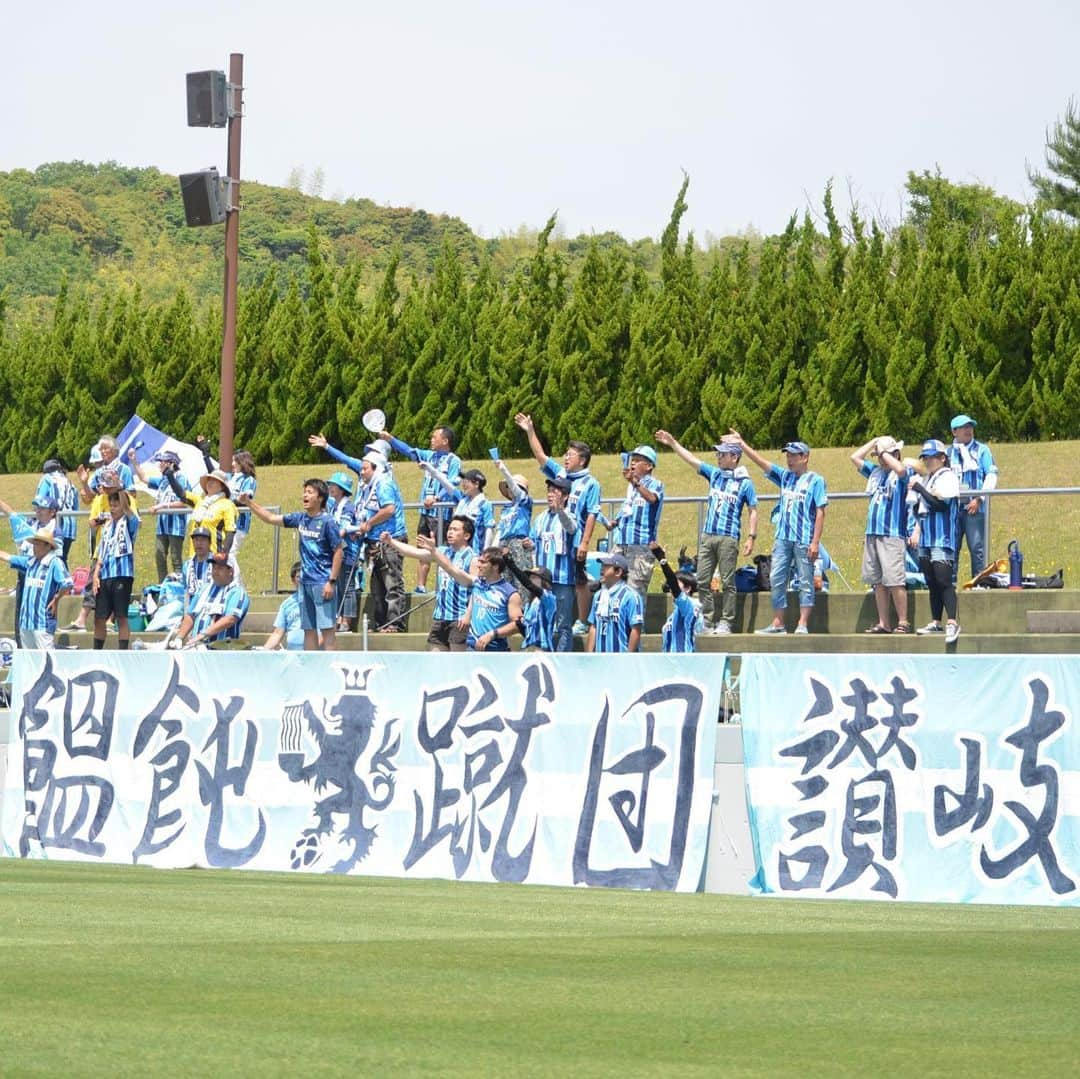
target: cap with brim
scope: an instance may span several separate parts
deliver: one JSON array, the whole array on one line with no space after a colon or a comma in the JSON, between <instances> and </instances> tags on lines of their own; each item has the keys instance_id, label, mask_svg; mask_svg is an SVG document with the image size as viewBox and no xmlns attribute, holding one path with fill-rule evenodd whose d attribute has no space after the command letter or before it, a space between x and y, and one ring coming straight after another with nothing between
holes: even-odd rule
<instances>
[{"instance_id":1,"label":"cap with brim","mask_svg":"<svg viewBox=\"0 0 1080 1079\"><path fill-rule=\"evenodd\" d=\"M629 569L629 563L625 556L616 552L601 555L598 559L599 564L604 565L609 565L622 570L627 573Z\"/></svg>"},{"instance_id":2,"label":"cap with brim","mask_svg":"<svg viewBox=\"0 0 1080 1079\"><path fill-rule=\"evenodd\" d=\"M66 471L64 464L57 459L49 459L44 462L42 469L43 473L58 472Z\"/></svg>"},{"instance_id":3,"label":"cap with brim","mask_svg":"<svg viewBox=\"0 0 1080 1079\"><path fill-rule=\"evenodd\" d=\"M348 473L339 470L332 474L329 478L327 482L337 486L347 493L351 495L353 491L353 484L352 479Z\"/></svg>"},{"instance_id":4,"label":"cap with brim","mask_svg":"<svg viewBox=\"0 0 1080 1079\"><path fill-rule=\"evenodd\" d=\"M785 444L782 452L787 453L801 455L808 455L810 452L810 447L805 442L799 441L792 441Z\"/></svg>"},{"instance_id":5,"label":"cap with brim","mask_svg":"<svg viewBox=\"0 0 1080 1079\"><path fill-rule=\"evenodd\" d=\"M153 456L152 460L162 463L167 463L180 464L180 458L178 454L173 451L164 450L166 451L160 451Z\"/></svg>"},{"instance_id":6,"label":"cap with brim","mask_svg":"<svg viewBox=\"0 0 1080 1079\"><path fill-rule=\"evenodd\" d=\"M645 445L639 445L630 451L631 456L638 456L644 458L651 464L655 466L657 462L657 456L656 452L651 446Z\"/></svg>"},{"instance_id":7,"label":"cap with brim","mask_svg":"<svg viewBox=\"0 0 1080 1079\"><path fill-rule=\"evenodd\" d=\"M976 426L976 421L966 414L960 414L952 418L949 427L953 430L967 425Z\"/></svg>"},{"instance_id":8,"label":"cap with brim","mask_svg":"<svg viewBox=\"0 0 1080 1079\"><path fill-rule=\"evenodd\" d=\"M482 488L486 485L487 479L483 472L477 469L470 469L460 474L462 479L467 479L477 484Z\"/></svg>"},{"instance_id":9,"label":"cap with brim","mask_svg":"<svg viewBox=\"0 0 1080 1079\"><path fill-rule=\"evenodd\" d=\"M377 453L388 459L391 448L389 443L383 439L375 439L372 443L365 445L365 452L370 452Z\"/></svg>"},{"instance_id":10,"label":"cap with brim","mask_svg":"<svg viewBox=\"0 0 1080 1079\"><path fill-rule=\"evenodd\" d=\"M895 455L899 455L902 451L904 447L904 442L893 439L889 439L883 441L877 448L875 452L879 455L883 453L889 453Z\"/></svg>"},{"instance_id":11,"label":"cap with brim","mask_svg":"<svg viewBox=\"0 0 1080 1079\"><path fill-rule=\"evenodd\" d=\"M102 489L114 489L119 490L122 486L119 473L112 469L107 469L100 472L98 476L98 486Z\"/></svg>"},{"instance_id":12,"label":"cap with brim","mask_svg":"<svg viewBox=\"0 0 1080 1079\"><path fill-rule=\"evenodd\" d=\"M59 504L54 498L47 496L36 496L32 501L32 506L43 509L50 510L54 512L59 511Z\"/></svg>"},{"instance_id":13,"label":"cap with brim","mask_svg":"<svg viewBox=\"0 0 1080 1079\"><path fill-rule=\"evenodd\" d=\"M741 457L742 449L738 444L726 442L723 442L718 444L714 444L714 449L717 454L731 454L737 457Z\"/></svg>"},{"instance_id":14,"label":"cap with brim","mask_svg":"<svg viewBox=\"0 0 1080 1079\"><path fill-rule=\"evenodd\" d=\"M511 478L518 487L527 490L528 488L528 478L521 474L512 474Z\"/></svg>"},{"instance_id":15,"label":"cap with brim","mask_svg":"<svg viewBox=\"0 0 1080 1079\"><path fill-rule=\"evenodd\" d=\"M48 529L39 529L30 536L31 542L42 542L47 544L54 549L58 547L58 543L54 533Z\"/></svg>"},{"instance_id":16,"label":"cap with brim","mask_svg":"<svg viewBox=\"0 0 1080 1079\"><path fill-rule=\"evenodd\" d=\"M210 562L217 566L226 566L232 569L232 565L229 559L229 555L223 552L219 552L211 555L209 559Z\"/></svg>"},{"instance_id":17,"label":"cap with brim","mask_svg":"<svg viewBox=\"0 0 1080 1079\"><path fill-rule=\"evenodd\" d=\"M564 477L550 477L546 479L546 485L560 490L569 493L572 489L572 484L570 480Z\"/></svg>"},{"instance_id":18,"label":"cap with brim","mask_svg":"<svg viewBox=\"0 0 1080 1079\"><path fill-rule=\"evenodd\" d=\"M377 452L369 451L363 456L362 461L366 462L377 468L385 467L387 460L383 455Z\"/></svg>"},{"instance_id":19,"label":"cap with brim","mask_svg":"<svg viewBox=\"0 0 1080 1079\"><path fill-rule=\"evenodd\" d=\"M545 567L536 567L528 571L530 576L539 577L548 587L552 586L553 582L551 571Z\"/></svg>"},{"instance_id":20,"label":"cap with brim","mask_svg":"<svg viewBox=\"0 0 1080 1079\"><path fill-rule=\"evenodd\" d=\"M227 492L229 488L229 475L219 468L212 471L200 477L199 482L205 492L207 489L207 481L211 479L215 480L221 483Z\"/></svg>"},{"instance_id":21,"label":"cap with brim","mask_svg":"<svg viewBox=\"0 0 1080 1079\"><path fill-rule=\"evenodd\" d=\"M90 448L88 459L90 464L99 464L104 460L99 446L96 444Z\"/></svg>"},{"instance_id":22,"label":"cap with brim","mask_svg":"<svg viewBox=\"0 0 1080 1079\"><path fill-rule=\"evenodd\" d=\"M947 452L945 445L941 440L934 439L924 441L919 457L944 456Z\"/></svg>"},{"instance_id":23,"label":"cap with brim","mask_svg":"<svg viewBox=\"0 0 1080 1079\"><path fill-rule=\"evenodd\" d=\"M191 534L191 539L199 538L212 539L211 532L206 527L196 527Z\"/></svg>"}]
</instances>

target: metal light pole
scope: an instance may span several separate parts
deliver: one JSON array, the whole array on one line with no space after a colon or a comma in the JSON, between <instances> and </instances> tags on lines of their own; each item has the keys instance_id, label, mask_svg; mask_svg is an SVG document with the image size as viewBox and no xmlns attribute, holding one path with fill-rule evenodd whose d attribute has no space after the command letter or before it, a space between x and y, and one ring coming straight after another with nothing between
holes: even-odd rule
<instances>
[{"instance_id":1,"label":"metal light pole","mask_svg":"<svg viewBox=\"0 0 1080 1079\"><path fill-rule=\"evenodd\" d=\"M224 323L221 359L220 394L219 456L223 468L230 469L233 453L235 394L235 369L238 283L241 128L243 104L243 54L231 53L230 57L228 83L229 100L227 174L228 205L225 226Z\"/></svg>"}]
</instances>

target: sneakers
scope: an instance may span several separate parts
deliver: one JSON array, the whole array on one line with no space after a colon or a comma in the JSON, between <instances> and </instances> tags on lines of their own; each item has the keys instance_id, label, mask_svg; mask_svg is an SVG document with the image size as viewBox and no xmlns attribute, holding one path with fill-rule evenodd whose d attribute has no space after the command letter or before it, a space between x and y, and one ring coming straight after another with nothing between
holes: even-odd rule
<instances>
[{"instance_id":1,"label":"sneakers","mask_svg":"<svg viewBox=\"0 0 1080 1079\"><path fill-rule=\"evenodd\" d=\"M955 622L948 622L945 631L945 643L950 644L955 643L961 632L961 627L959 623Z\"/></svg>"},{"instance_id":2,"label":"sneakers","mask_svg":"<svg viewBox=\"0 0 1080 1079\"><path fill-rule=\"evenodd\" d=\"M714 635L730 635L732 632L731 627L729 622L725 620L720 620L712 631Z\"/></svg>"},{"instance_id":3,"label":"sneakers","mask_svg":"<svg viewBox=\"0 0 1080 1079\"><path fill-rule=\"evenodd\" d=\"M916 630L916 635L939 634L946 632L939 622L932 621L925 626Z\"/></svg>"},{"instance_id":4,"label":"sneakers","mask_svg":"<svg viewBox=\"0 0 1080 1079\"><path fill-rule=\"evenodd\" d=\"M773 635L777 634L782 635L786 635L787 631L783 626L777 626L772 624L754 631L758 635Z\"/></svg>"},{"instance_id":5,"label":"sneakers","mask_svg":"<svg viewBox=\"0 0 1080 1079\"><path fill-rule=\"evenodd\" d=\"M794 631L795 635L808 635L809 631L807 625L799 624Z\"/></svg>"},{"instance_id":6,"label":"sneakers","mask_svg":"<svg viewBox=\"0 0 1080 1079\"><path fill-rule=\"evenodd\" d=\"M425 586L421 585L417 585L414 589L414 594L423 595L427 594L427 590Z\"/></svg>"},{"instance_id":7,"label":"sneakers","mask_svg":"<svg viewBox=\"0 0 1080 1079\"><path fill-rule=\"evenodd\" d=\"M573 623L572 632L574 636L587 636L589 629L589 625L581 620L578 620Z\"/></svg>"}]
</instances>

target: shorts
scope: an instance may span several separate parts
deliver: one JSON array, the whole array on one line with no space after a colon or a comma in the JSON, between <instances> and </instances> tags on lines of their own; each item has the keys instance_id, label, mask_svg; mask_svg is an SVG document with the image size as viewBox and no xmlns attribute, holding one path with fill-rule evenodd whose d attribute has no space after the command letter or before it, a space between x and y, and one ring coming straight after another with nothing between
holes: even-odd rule
<instances>
[{"instance_id":1,"label":"shorts","mask_svg":"<svg viewBox=\"0 0 1080 1079\"><path fill-rule=\"evenodd\" d=\"M466 631L459 627L457 621L433 620L427 639L427 643L430 651L449 652L467 652L466 639Z\"/></svg>"},{"instance_id":2,"label":"shorts","mask_svg":"<svg viewBox=\"0 0 1080 1079\"><path fill-rule=\"evenodd\" d=\"M419 523L417 531L418 535L434 539L440 543L445 543L446 528L448 522L443 518L437 515L421 513L419 517Z\"/></svg>"},{"instance_id":3,"label":"shorts","mask_svg":"<svg viewBox=\"0 0 1080 1079\"><path fill-rule=\"evenodd\" d=\"M901 537L868 536L865 539L862 569L862 579L865 583L876 586L893 587L906 586L907 579L906 575L905 540Z\"/></svg>"},{"instance_id":4,"label":"shorts","mask_svg":"<svg viewBox=\"0 0 1080 1079\"><path fill-rule=\"evenodd\" d=\"M323 599L322 594L325 582L312 583L301 581L298 591L298 598L300 609L301 627L305 630L325 630L334 629L336 622L336 606L334 594L329 600Z\"/></svg>"},{"instance_id":5,"label":"shorts","mask_svg":"<svg viewBox=\"0 0 1080 1079\"><path fill-rule=\"evenodd\" d=\"M134 577L116 577L101 580L94 602L95 619L104 619L112 617L127 619Z\"/></svg>"}]
</instances>

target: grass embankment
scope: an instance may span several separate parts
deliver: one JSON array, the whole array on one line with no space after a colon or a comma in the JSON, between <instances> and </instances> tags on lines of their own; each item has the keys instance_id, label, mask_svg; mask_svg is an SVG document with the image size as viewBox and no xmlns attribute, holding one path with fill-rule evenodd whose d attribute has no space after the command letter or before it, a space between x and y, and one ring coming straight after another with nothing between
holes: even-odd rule
<instances>
[{"instance_id":1,"label":"grass embankment","mask_svg":"<svg viewBox=\"0 0 1080 1079\"><path fill-rule=\"evenodd\" d=\"M144 1074L737 1075L1073 1075L1080 1057L1080 923L1074 910L740 899L728 897L229 872L161 872L146 868L4 862L0 904L4 1005L0 1012L0 1060L4 1074Z\"/></svg>"},{"instance_id":2,"label":"grass embankment","mask_svg":"<svg viewBox=\"0 0 1080 1079\"><path fill-rule=\"evenodd\" d=\"M1067 588L1075 588L1080 580L1080 559L1074 539L1080 532L1080 498L1072 495L1038 496L1000 496L993 501L990 556L1005 557L1008 541L1017 538L1024 553L1026 572L1047 573L1063 566ZM1035 444L1000 444L992 447L1000 469L1002 488L1064 487L1080 485L1072 460L1080 450L1077 441ZM823 540L854 589L864 591L859 579L866 508L865 500L835 501L828 509ZM258 500L265 505L281 505L285 511L300 509L299 495L303 479L312 476L329 477L335 464L328 458L316 464L258 468ZM271 588L271 554L275 530L256 520L241 557L247 587L256 592ZM865 486L849 461L850 448L814 449L810 465L825 476L831 494L862 491ZM661 523L661 542L674 554L682 544L695 548L698 532L696 506L668 505ZM665 483L667 496L702 496L706 489L704 481L671 453L661 448L657 474ZM620 503L625 490L618 454L595 458L593 468L606 496ZM38 475L8 475L0 484L0 495L17 508L30 505ZM148 518L137 545L137 589L155 579L153 555L153 518ZM396 461L394 471L407 501L417 501L420 485L420 470L410 462ZM531 480L534 498L542 501L544 490L537 465L531 458L507 461L513 471L520 471ZM281 546L280 587L288 588L288 566L295 557L295 533L284 533ZM766 553L771 549L770 503L762 504L757 551ZM487 494L497 500L496 471L490 459L465 462L466 467L479 467L489 478ZM749 468L759 494L776 492L755 466ZM81 523L74 564L85 564L85 524ZM410 589L415 581L415 564L407 560L406 577ZM416 528L416 511L408 511L409 529ZM961 563L962 576L969 565L965 549ZM703 460L714 461L711 451L701 451ZM657 572L652 587L658 591L662 582ZM833 590L844 590L843 584L834 577ZM782 464L782 455L775 451L768 456ZM149 496L141 495L140 505L150 504Z\"/></svg>"}]
</instances>

